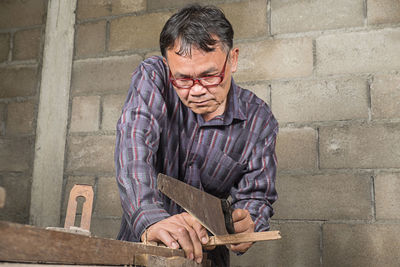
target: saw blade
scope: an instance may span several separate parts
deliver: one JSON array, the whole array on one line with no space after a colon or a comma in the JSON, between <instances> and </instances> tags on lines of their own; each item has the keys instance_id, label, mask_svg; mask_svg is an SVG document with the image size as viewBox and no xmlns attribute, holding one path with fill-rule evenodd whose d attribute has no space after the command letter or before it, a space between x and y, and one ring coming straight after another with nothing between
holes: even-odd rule
<instances>
[{"instance_id":1,"label":"saw blade","mask_svg":"<svg viewBox=\"0 0 400 267\"><path fill-rule=\"evenodd\" d=\"M207 193L176 179L160 173L157 180L157 188L164 194L179 205L195 218L207 229L214 235L227 235L228 233L225 224L225 220L220 199L212 195Z\"/></svg>"}]
</instances>

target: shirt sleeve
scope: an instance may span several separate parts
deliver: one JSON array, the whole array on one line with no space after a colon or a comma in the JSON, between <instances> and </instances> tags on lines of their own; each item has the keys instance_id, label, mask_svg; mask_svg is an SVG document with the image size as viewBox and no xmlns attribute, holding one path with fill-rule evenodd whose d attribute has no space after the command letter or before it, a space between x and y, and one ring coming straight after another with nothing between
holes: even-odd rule
<instances>
[{"instance_id":1,"label":"shirt sleeve","mask_svg":"<svg viewBox=\"0 0 400 267\"><path fill-rule=\"evenodd\" d=\"M160 195L156 187L156 178L157 172L155 166L157 159L157 152L159 145L161 126L161 122L165 113L166 107L161 92L165 83L161 75L155 69L144 62L136 70L133 74L129 92L120 118L117 125L117 132L115 156L115 161L117 176L116 176L125 220L133 236L134 240L130 241L139 241L142 234L147 227L161 220L170 216L163 207Z\"/></svg>"},{"instance_id":2,"label":"shirt sleeve","mask_svg":"<svg viewBox=\"0 0 400 267\"><path fill-rule=\"evenodd\" d=\"M278 131L278 123L269 111L269 117L261 127L262 131L256 143L253 148L249 158L247 171L236 186L231 189L232 203L234 209L244 209L248 210L255 224L255 230L256 232L269 230L269 219L273 214L272 204L276 201L278 196L275 187L275 181L277 165L277 159L275 153L276 138Z\"/></svg>"}]
</instances>

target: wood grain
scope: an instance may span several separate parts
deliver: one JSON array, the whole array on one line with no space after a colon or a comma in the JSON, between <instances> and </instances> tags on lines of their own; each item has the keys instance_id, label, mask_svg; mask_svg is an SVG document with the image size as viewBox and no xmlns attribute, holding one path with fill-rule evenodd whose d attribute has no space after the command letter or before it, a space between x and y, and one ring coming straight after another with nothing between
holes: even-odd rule
<instances>
[{"instance_id":1,"label":"wood grain","mask_svg":"<svg viewBox=\"0 0 400 267\"><path fill-rule=\"evenodd\" d=\"M167 258L172 257L177 257L184 258L184 254L183 250L172 249L165 247L147 246L143 244L94 237L90 237L74 234L49 230L32 226L0 221L0 261L17 262L51 263L66 264L88 264L111 265L134 265L136 262L136 258L144 254L158 256ZM141 257L142 263L145 258Z\"/></svg>"}]
</instances>

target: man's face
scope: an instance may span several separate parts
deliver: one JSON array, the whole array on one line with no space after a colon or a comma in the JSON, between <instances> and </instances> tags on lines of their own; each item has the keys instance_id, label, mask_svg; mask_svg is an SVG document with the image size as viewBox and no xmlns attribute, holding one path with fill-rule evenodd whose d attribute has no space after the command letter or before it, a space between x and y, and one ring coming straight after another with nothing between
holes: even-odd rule
<instances>
[{"instance_id":1,"label":"man's face","mask_svg":"<svg viewBox=\"0 0 400 267\"><path fill-rule=\"evenodd\" d=\"M231 74L236 71L237 66L238 52L237 48L230 50L228 59L225 51L221 48L219 44L215 45L215 50L211 52L206 52L192 47L191 55L181 56L175 53L179 51L179 42L176 42L172 49L167 50L167 60L173 79L190 78L202 78L210 76L217 76L221 74L226 59L227 59L224 74L224 78L220 84L216 86L206 87L197 82L190 88L180 88L174 85L174 88L181 101L194 112L202 115L205 121L211 120L213 118L224 113L227 101L227 97L231 84Z\"/></svg>"}]
</instances>

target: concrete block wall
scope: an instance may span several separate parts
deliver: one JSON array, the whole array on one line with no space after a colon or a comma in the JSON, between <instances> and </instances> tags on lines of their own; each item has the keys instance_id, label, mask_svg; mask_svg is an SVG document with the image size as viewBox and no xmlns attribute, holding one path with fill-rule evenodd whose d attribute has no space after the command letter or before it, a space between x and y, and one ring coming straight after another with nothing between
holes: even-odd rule
<instances>
[{"instance_id":1,"label":"concrete block wall","mask_svg":"<svg viewBox=\"0 0 400 267\"><path fill-rule=\"evenodd\" d=\"M47 5L47 0L32 0L24 1L19 0L15 1L0 1L0 185L7 190L6 206L0 210L0 219L22 223L29 223L29 211L35 136L41 65L41 56L44 37Z\"/></svg>"},{"instance_id":2,"label":"concrete block wall","mask_svg":"<svg viewBox=\"0 0 400 267\"><path fill-rule=\"evenodd\" d=\"M399 254L391 248L400 242L400 238L394 234L400 230L396 192L400 192L400 109L400 8L397 0L374 1L370 0L277 1L273 0L210 1L199 2L215 4L223 9L235 28L235 43L240 49L239 68L234 77L239 84L252 90L270 104L281 126L277 147L279 166L277 185L280 198L275 205L276 213L272 221L272 228L281 230L283 239L275 242L258 243L243 256L232 255L233 266L396 266ZM133 1L123 8L120 1L103 1L104 4L79 0L77 12L77 31L72 83L71 115L66 173L69 179L78 180L91 178L96 188L97 201L94 210L94 228L99 234L112 235L117 233L120 213L116 187L113 183L112 155L116 121L129 84L129 75L140 60L152 54L158 54L158 36L164 22L175 10L192 1L174 1L162 0ZM392 242L380 243L386 238ZM102 228L103 223L112 228Z\"/></svg>"},{"instance_id":3,"label":"concrete block wall","mask_svg":"<svg viewBox=\"0 0 400 267\"><path fill-rule=\"evenodd\" d=\"M190 2L211 3L222 7L235 28L235 43L240 49L239 68L234 77L239 84L253 91L270 105L280 124L277 148L279 164L277 183L279 199L274 205L276 214L271 221L272 229L281 230L283 240L257 243L243 256L232 255L232 266L397 266L400 261L400 218L399 214L400 166L400 2L396 0L203 0L131 0L77 0L74 58L71 81L70 102L65 161L62 214L65 214L67 196L74 183L93 184L95 196L91 231L96 235L116 238L122 213L114 174L113 159L116 123L129 86L130 75L140 61L151 55L158 54L159 33L166 19L179 8ZM21 39L36 43L35 30L43 29L43 23L34 22L34 16L23 12L43 13L29 0L23 8L13 3L7 14L19 19L11 27L5 13L0 15L0 51L0 149L0 181L8 183L8 187L27 191L27 198L15 204L15 209L29 202L29 184L19 181L28 181L32 161L37 99L37 78L40 71L40 60L25 59L35 53L31 45L15 43ZM20 116L21 112L34 109L33 117ZM37 26L25 26L21 24L24 20ZM6 0L0 5L11 5ZM6 218L15 218L8 212Z\"/></svg>"}]
</instances>

